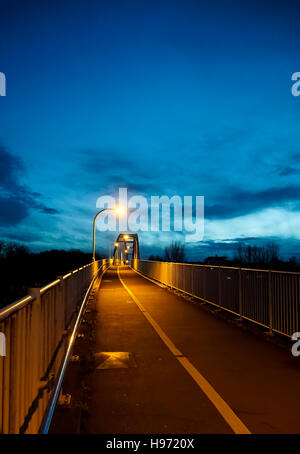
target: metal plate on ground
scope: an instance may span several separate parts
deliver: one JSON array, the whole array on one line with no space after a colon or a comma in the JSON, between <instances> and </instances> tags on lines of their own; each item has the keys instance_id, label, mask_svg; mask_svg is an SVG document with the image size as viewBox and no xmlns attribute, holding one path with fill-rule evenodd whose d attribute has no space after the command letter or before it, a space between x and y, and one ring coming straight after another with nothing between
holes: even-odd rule
<instances>
[{"instance_id":1,"label":"metal plate on ground","mask_svg":"<svg viewBox=\"0 0 300 454\"><path fill-rule=\"evenodd\" d=\"M94 355L97 363L98 364L96 368L98 370L110 369L121 368L128 368L137 367L136 362L132 353L130 352L99 352Z\"/></svg>"}]
</instances>

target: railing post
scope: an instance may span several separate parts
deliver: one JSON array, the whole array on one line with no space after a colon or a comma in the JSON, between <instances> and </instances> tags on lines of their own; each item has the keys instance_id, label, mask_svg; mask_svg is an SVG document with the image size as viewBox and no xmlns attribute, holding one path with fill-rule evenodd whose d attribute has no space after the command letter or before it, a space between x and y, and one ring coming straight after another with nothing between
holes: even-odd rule
<instances>
[{"instance_id":1,"label":"railing post","mask_svg":"<svg viewBox=\"0 0 300 454\"><path fill-rule=\"evenodd\" d=\"M203 299L208 299L206 298L207 294L207 268L205 265L202 270L203 270Z\"/></svg>"},{"instance_id":2,"label":"railing post","mask_svg":"<svg viewBox=\"0 0 300 454\"><path fill-rule=\"evenodd\" d=\"M239 268L238 273L238 293L239 309L238 308L239 312L240 317L241 317L243 312L242 303L242 273L241 268Z\"/></svg>"},{"instance_id":3,"label":"railing post","mask_svg":"<svg viewBox=\"0 0 300 454\"><path fill-rule=\"evenodd\" d=\"M221 307L222 299L221 281L221 269L222 268L218 267L218 303L219 307Z\"/></svg>"},{"instance_id":4,"label":"railing post","mask_svg":"<svg viewBox=\"0 0 300 454\"><path fill-rule=\"evenodd\" d=\"M44 339L41 339L41 326L42 322L41 311L41 299L40 288L29 288L29 293L35 298L32 304L32 315L31 338L31 355L29 359L28 357L29 362L26 367L24 373L31 374L31 397L35 397L34 394L40 388L41 384L41 360L42 354L41 350L44 344ZM40 422L39 408L37 408L32 417L30 424L30 433L38 433Z\"/></svg>"},{"instance_id":5,"label":"railing post","mask_svg":"<svg viewBox=\"0 0 300 454\"><path fill-rule=\"evenodd\" d=\"M10 432L10 397L11 381L12 359L11 350L11 345L12 317L5 322L6 348L6 357L2 359L4 362L2 375L3 373L3 388L1 389L2 397L2 429L1 433L6 434Z\"/></svg>"},{"instance_id":6,"label":"railing post","mask_svg":"<svg viewBox=\"0 0 300 454\"><path fill-rule=\"evenodd\" d=\"M24 393L20 394L20 382L24 383L28 382L28 377L24 374L28 375L29 370L25 367L25 374L24 373L24 363L21 371L20 369L22 353L20 346L20 338L24 343L25 328L22 317L17 317L17 314L12 314L12 328L11 332L12 336L12 348L11 352L12 356L11 370L9 388L9 433L18 433L20 426L20 417L22 421L24 414L21 410L21 417L20 414L20 408L24 407L24 402L25 398Z\"/></svg>"},{"instance_id":7,"label":"railing post","mask_svg":"<svg viewBox=\"0 0 300 454\"><path fill-rule=\"evenodd\" d=\"M78 303L78 301L76 301L76 305L74 308L75 293L74 277L75 275L73 271L70 271L69 281L68 294L68 321L70 321L70 317L73 312L76 308Z\"/></svg>"},{"instance_id":8,"label":"railing post","mask_svg":"<svg viewBox=\"0 0 300 454\"><path fill-rule=\"evenodd\" d=\"M66 329L67 325L67 309L65 299L65 283L63 277L64 276L59 276L56 278L60 280L59 288L60 296L60 314L63 314L61 318L62 322L62 325L61 328L63 332ZM62 334L61 332L60 335Z\"/></svg>"},{"instance_id":9,"label":"railing post","mask_svg":"<svg viewBox=\"0 0 300 454\"><path fill-rule=\"evenodd\" d=\"M194 268L193 266L190 268L191 272L191 292L189 293L193 293L191 294L195 295L194 280Z\"/></svg>"},{"instance_id":10,"label":"railing post","mask_svg":"<svg viewBox=\"0 0 300 454\"><path fill-rule=\"evenodd\" d=\"M273 313L272 290L272 272L270 269L268 272L268 301L269 319L269 333L271 334L273 331Z\"/></svg>"}]
</instances>

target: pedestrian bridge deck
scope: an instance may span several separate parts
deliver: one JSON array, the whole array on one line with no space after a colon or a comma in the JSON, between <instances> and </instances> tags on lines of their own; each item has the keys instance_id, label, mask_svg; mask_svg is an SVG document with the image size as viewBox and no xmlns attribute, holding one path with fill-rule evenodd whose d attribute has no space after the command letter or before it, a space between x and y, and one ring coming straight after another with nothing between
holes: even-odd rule
<instances>
[{"instance_id":1,"label":"pedestrian bridge deck","mask_svg":"<svg viewBox=\"0 0 300 454\"><path fill-rule=\"evenodd\" d=\"M79 364L71 363L64 384L64 392L74 393L75 406L81 405L80 423L75 431L87 433L293 433L299 432L298 413L300 406L300 395L297 391L300 377L300 360L293 357L289 351L253 333L251 329L239 326L247 322L234 323L234 316L221 317L214 306L194 304L177 294L142 277L128 267L111 267L105 274L85 317L86 323L81 325L86 339L77 340L74 353L80 356ZM51 432L66 432L64 410L58 407ZM76 394L75 374L80 378L81 392Z\"/></svg>"}]
</instances>

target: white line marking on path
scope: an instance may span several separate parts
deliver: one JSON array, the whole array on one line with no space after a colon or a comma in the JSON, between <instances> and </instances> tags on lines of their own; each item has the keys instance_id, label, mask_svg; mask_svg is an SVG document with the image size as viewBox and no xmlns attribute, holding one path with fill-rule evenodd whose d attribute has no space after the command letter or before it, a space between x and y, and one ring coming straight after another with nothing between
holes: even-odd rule
<instances>
[{"instance_id":1,"label":"white line marking on path","mask_svg":"<svg viewBox=\"0 0 300 454\"><path fill-rule=\"evenodd\" d=\"M176 358L197 384L203 392L212 403L226 422L236 434L251 434L249 430L231 408L210 384L203 376L193 365L180 351L152 317L146 310L140 301L127 286L120 275L119 266L117 269L118 276L121 283L125 289L137 305L143 314L155 330L161 339Z\"/></svg>"}]
</instances>

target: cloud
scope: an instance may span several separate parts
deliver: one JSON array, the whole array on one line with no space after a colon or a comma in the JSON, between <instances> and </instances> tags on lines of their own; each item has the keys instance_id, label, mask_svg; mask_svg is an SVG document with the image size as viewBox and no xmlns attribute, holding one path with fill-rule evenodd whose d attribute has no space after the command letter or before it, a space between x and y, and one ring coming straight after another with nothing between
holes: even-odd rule
<instances>
[{"instance_id":1,"label":"cloud","mask_svg":"<svg viewBox=\"0 0 300 454\"><path fill-rule=\"evenodd\" d=\"M27 217L28 213L28 207L20 201L10 197L0 196L0 214L1 212L0 221L0 225L15 225L20 223L23 219Z\"/></svg>"},{"instance_id":2,"label":"cloud","mask_svg":"<svg viewBox=\"0 0 300 454\"><path fill-rule=\"evenodd\" d=\"M299 170L290 166L285 166L287 167L282 167L278 169L278 175L281 176L286 176L299 173Z\"/></svg>"},{"instance_id":3,"label":"cloud","mask_svg":"<svg viewBox=\"0 0 300 454\"><path fill-rule=\"evenodd\" d=\"M264 208L281 206L289 202L294 202L297 206L300 201L300 186L296 185L288 185L290 186L268 188L257 192L244 190L241 189L237 190L233 188L227 189L221 202L213 204L209 204L205 206L205 217L211 219L225 219L240 216L258 211Z\"/></svg>"},{"instance_id":4,"label":"cloud","mask_svg":"<svg viewBox=\"0 0 300 454\"><path fill-rule=\"evenodd\" d=\"M20 183L25 174L25 170L22 161L17 157L13 155L2 145L0 145L0 221L0 225L5 226L12 226L17 225L23 221L29 214L31 209L37 210L43 213L50 214L56 214L59 212L55 209L47 206L44 203L40 201L41 197L40 193L33 192L26 186Z\"/></svg>"},{"instance_id":5,"label":"cloud","mask_svg":"<svg viewBox=\"0 0 300 454\"><path fill-rule=\"evenodd\" d=\"M125 149L100 148L98 149L92 149L80 150L79 154L80 176L74 178L74 173L72 176L72 181L80 181L80 188L84 187L90 191L95 191L95 187L100 193L104 189L106 194L117 195L119 187L126 187L129 194L137 194L161 193L163 189L163 180L157 178L159 174L164 176L168 174L162 167L161 163L153 170L153 160L144 156L141 161L140 154L135 150L129 151ZM170 170L170 163L168 167Z\"/></svg>"},{"instance_id":6,"label":"cloud","mask_svg":"<svg viewBox=\"0 0 300 454\"><path fill-rule=\"evenodd\" d=\"M44 238L43 237L43 233L39 232L30 232L26 231L18 232L9 232L5 231L7 232L1 232L1 237L6 240L10 240L20 242L32 243L33 242L39 241Z\"/></svg>"},{"instance_id":7,"label":"cloud","mask_svg":"<svg viewBox=\"0 0 300 454\"><path fill-rule=\"evenodd\" d=\"M257 212L229 219L205 220L205 239L212 240L235 240L236 238L255 237L280 237L284 239L292 238L300 240L300 211L292 211L282 208L268 208Z\"/></svg>"},{"instance_id":8,"label":"cloud","mask_svg":"<svg viewBox=\"0 0 300 454\"><path fill-rule=\"evenodd\" d=\"M132 164L132 160L127 158L128 152L116 149L104 148L100 148L98 149L91 149L81 150L79 154L83 157L82 164L82 168L89 173L96 173L98 176L101 172L105 171L105 172L109 171L110 173L115 171L115 169L126 168L130 167Z\"/></svg>"},{"instance_id":9,"label":"cloud","mask_svg":"<svg viewBox=\"0 0 300 454\"><path fill-rule=\"evenodd\" d=\"M283 239L277 236L266 237L262 236L263 237L238 237L234 240L228 240L218 241L210 240L200 243L197 247L193 246L193 248L186 248L186 255L189 260L194 261L202 260L209 256L217 255L222 256L226 256L230 259L234 257L239 246L246 246L248 245L261 247L266 245L271 242L277 244L279 248L279 257L286 260L292 256L300 257L300 252L299 248L300 244L300 240L290 239Z\"/></svg>"}]
</instances>

